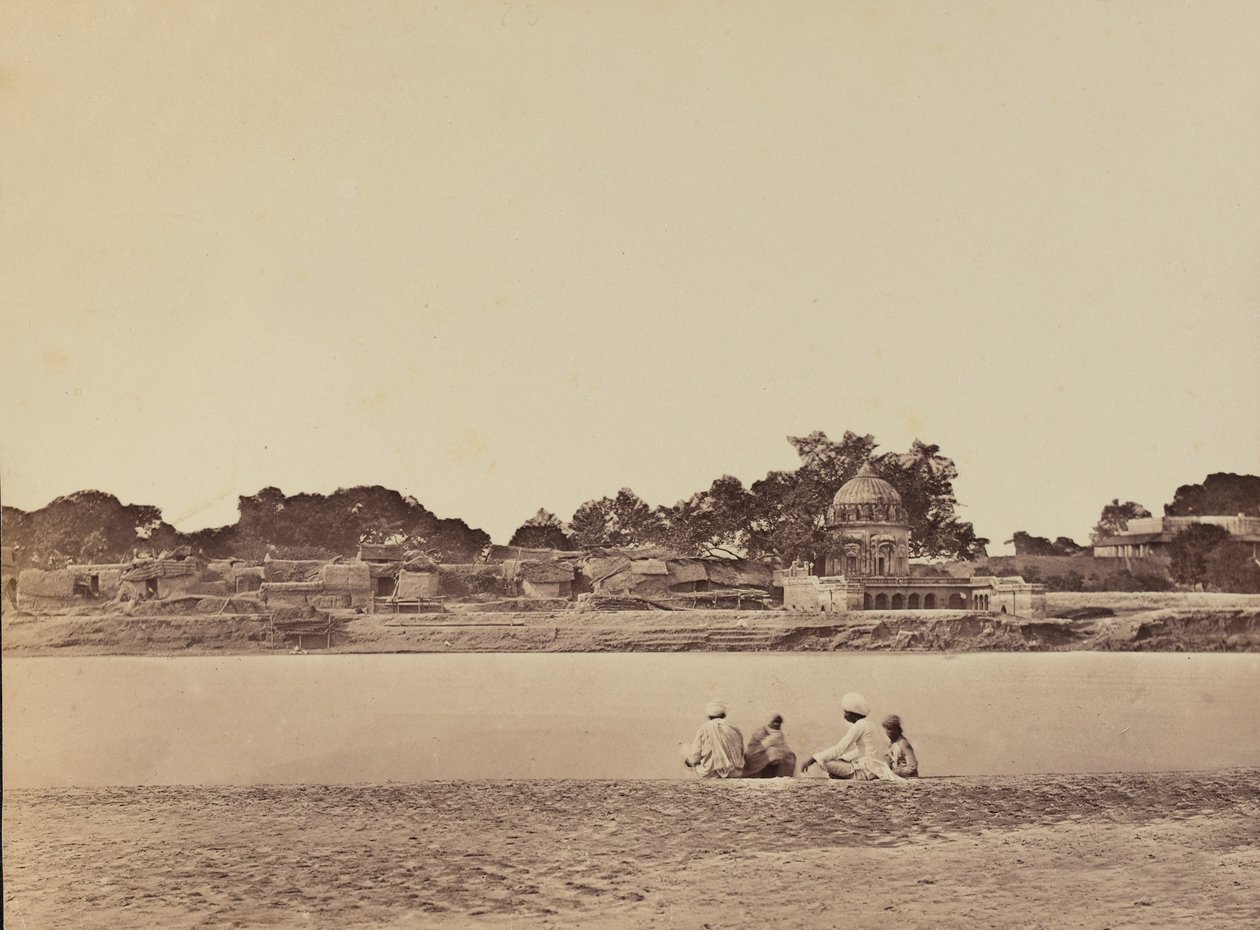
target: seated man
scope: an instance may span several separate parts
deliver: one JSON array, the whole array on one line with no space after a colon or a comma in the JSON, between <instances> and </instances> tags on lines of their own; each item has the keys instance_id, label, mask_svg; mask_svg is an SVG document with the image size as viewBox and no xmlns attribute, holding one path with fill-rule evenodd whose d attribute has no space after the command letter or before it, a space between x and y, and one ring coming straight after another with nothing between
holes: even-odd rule
<instances>
[{"instance_id":1,"label":"seated man","mask_svg":"<svg viewBox=\"0 0 1260 930\"><path fill-rule=\"evenodd\" d=\"M870 709L864 698L859 693L851 692L844 695L841 702L844 719L852 725L839 744L814 754L802 767L802 772L806 772L817 761L831 778L862 780L888 779L901 780L887 765L887 755L890 743L882 727L869 720Z\"/></svg>"},{"instance_id":2,"label":"seated man","mask_svg":"<svg viewBox=\"0 0 1260 930\"><path fill-rule=\"evenodd\" d=\"M684 760L685 765L693 769L703 778L739 778L744 764L743 738L741 732L725 720L726 708L721 701L709 701L705 710L709 721L700 727Z\"/></svg>"},{"instance_id":3,"label":"seated man","mask_svg":"<svg viewBox=\"0 0 1260 930\"><path fill-rule=\"evenodd\" d=\"M743 778L756 778L793 777L795 773L796 757L787 746L784 734L781 729L783 719L781 715L776 714L767 725L756 731L750 739L744 753Z\"/></svg>"},{"instance_id":4,"label":"seated man","mask_svg":"<svg viewBox=\"0 0 1260 930\"><path fill-rule=\"evenodd\" d=\"M918 777L918 764L914 750L903 732L901 721L898 715L888 715L881 723L890 742L887 759L889 766L895 774L904 778Z\"/></svg>"}]
</instances>

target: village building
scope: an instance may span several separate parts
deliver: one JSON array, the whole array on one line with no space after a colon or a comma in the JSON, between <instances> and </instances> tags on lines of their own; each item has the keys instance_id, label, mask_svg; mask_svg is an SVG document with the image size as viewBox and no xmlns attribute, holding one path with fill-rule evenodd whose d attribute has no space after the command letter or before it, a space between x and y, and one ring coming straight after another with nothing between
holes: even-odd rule
<instances>
[{"instance_id":1,"label":"village building","mask_svg":"<svg viewBox=\"0 0 1260 930\"><path fill-rule=\"evenodd\" d=\"M843 613L865 610L910 610L951 609L1025 616L1042 616L1045 612L1045 587L1026 583L1021 578L980 576L969 578L914 577L909 566L910 534L908 516L899 493L866 463L856 476L839 489L822 521L829 542L828 554L812 566L798 562L776 574L775 583L783 588L786 609Z\"/></svg>"},{"instance_id":2,"label":"village building","mask_svg":"<svg viewBox=\"0 0 1260 930\"><path fill-rule=\"evenodd\" d=\"M743 604L754 606L767 599L772 579L771 569L756 560L709 557L685 557L660 547L594 549L589 551L581 564L582 575L589 590L596 597L635 598L677 606L719 606Z\"/></svg>"},{"instance_id":3,"label":"village building","mask_svg":"<svg viewBox=\"0 0 1260 930\"><path fill-rule=\"evenodd\" d=\"M1096 558L1114 558L1167 557L1170 544L1178 533L1195 525L1213 525L1222 527L1229 533L1232 541L1250 544L1252 559L1260 559L1260 517L1240 515L1233 516L1188 516L1140 518L1129 520L1125 530L1113 536L1098 538L1093 543L1093 553Z\"/></svg>"},{"instance_id":4,"label":"village building","mask_svg":"<svg viewBox=\"0 0 1260 930\"><path fill-rule=\"evenodd\" d=\"M225 594L236 594L257 592L266 578L266 571L264 565L239 559L221 559L208 562L206 566L206 578L222 582Z\"/></svg>"},{"instance_id":5,"label":"village building","mask_svg":"<svg viewBox=\"0 0 1260 930\"><path fill-rule=\"evenodd\" d=\"M87 564L71 564L68 568L76 573L75 593L85 598L92 599L113 600L120 592L124 575L128 572L131 566L125 563L113 563L107 564L89 563Z\"/></svg>"},{"instance_id":6,"label":"village building","mask_svg":"<svg viewBox=\"0 0 1260 930\"><path fill-rule=\"evenodd\" d=\"M518 563L516 575L522 595L531 598L572 599L576 565L572 561L556 562L539 562L530 561Z\"/></svg>"},{"instance_id":7,"label":"village building","mask_svg":"<svg viewBox=\"0 0 1260 930\"><path fill-rule=\"evenodd\" d=\"M173 555L164 555L158 558L136 560L121 574L118 596L124 600L162 600L180 596L210 593L203 589L204 576L204 565L198 559L190 557L184 551Z\"/></svg>"},{"instance_id":8,"label":"village building","mask_svg":"<svg viewBox=\"0 0 1260 930\"><path fill-rule=\"evenodd\" d=\"M412 612L440 607L440 583L437 563L425 556L414 553L408 554L400 544L364 544L359 547L358 560L283 560L267 557L263 564L264 580L259 586L259 593L268 607L328 610L351 609L364 613Z\"/></svg>"}]
</instances>

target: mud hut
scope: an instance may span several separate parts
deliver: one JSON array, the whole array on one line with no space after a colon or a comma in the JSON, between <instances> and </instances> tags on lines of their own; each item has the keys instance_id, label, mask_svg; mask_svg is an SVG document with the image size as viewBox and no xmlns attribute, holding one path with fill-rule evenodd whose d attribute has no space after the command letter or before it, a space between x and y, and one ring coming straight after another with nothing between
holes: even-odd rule
<instances>
[{"instance_id":1,"label":"mud hut","mask_svg":"<svg viewBox=\"0 0 1260 930\"><path fill-rule=\"evenodd\" d=\"M588 578L592 592L601 596L625 596L665 600L703 593L719 595L728 592L740 597L768 594L773 575L768 567L756 561L707 557L686 557L660 550L597 550L583 562L582 571ZM716 605L721 598L708 598Z\"/></svg>"},{"instance_id":2,"label":"mud hut","mask_svg":"<svg viewBox=\"0 0 1260 930\"><path fill-rule=\"evenodd\" d=\"M325 559L301 560L275 559L268 554L264 559L262 565L264 582L273 583L310 581L317 579L329 560Z\"/></svg>"},{"instance_id":3,"label":"mud hut","mask_svg":"<svg viewBox=\"0 0 1260 930\"><path fill-rule=\"evenodd\" d=\"M374 591L370 565L363 562L342 562L325 564L321 574L322 588L321 598L314 605L322 609L347 608L371 610Z\"/></svg>"},{"instance_id":4,"label":"mud hut","mask_svg":"<svg viewBox=\"0 0 1260 930\"><path fill-rule=\"evenodd\" d=\"M312 600L324 594L323 582L318 580L308 581L263 582L259 590L260 596L269 610L292 608L304 608L312 604Z\"/></svg>"},{"instance_id":5,"label":"mud hut","mask_svg":"<svg viewBox=\"0 0 1260 930\"><path fill-rule=\"evenodd\" d=\"M399 561L387 562L382 561L366 563L373 581L373 611L392 612L413 608L418 609L424 604L436 601L440 596L440 577L437 563L420 552L406 553Z\"/></svg>"},{"instance_id":6,"label":"mud hut","mask_svg":"<svg viewBox=\"0 0 1260 930\"><path fill-rule=\"evenodd\" d=\"M134 562L121 576L120 595L123 599L137 600L152 599L166 599L180 595L203 593L202 587L204 570L202 563L193 558L169 559L161 558Z\"/></svg>"},{"instance_id":7,"label":"mud hut","mask_svg":"<svg viewBox=\"0 0 1260 930\"><path fill-rule=\"evenodd\" d=\"M576 566L571 562L550 561L552 562L524 562L519 564L518 572L522 594L532 598L567 599L572 597Z\"/></svg>"},{"instance_id":8,"label":"mud hut","mask_svg":"<svg viewBox=\"0 0 1260 930\"><path fill-rule=\"evenodd\" d=\"M84 598L111 600L118 596L121 589L123 575L131 568L128 564L115 563L111 564L74 564L67 567L76 573L76 593Z\"/></svg>"},{"instance_id":9,"label":"mud hut","mask_svg":"<svg viewBox=\"0 0 1260 930\"><path fill-rule=\"evenodd\" d=\"M49 570L30 568L21 571L17 579L17 592L18 604L22 609L35 611L62 608L73 605L76 601L75 583L78 577L76 572L68 568Z\"/></svg>"}]
</instances>

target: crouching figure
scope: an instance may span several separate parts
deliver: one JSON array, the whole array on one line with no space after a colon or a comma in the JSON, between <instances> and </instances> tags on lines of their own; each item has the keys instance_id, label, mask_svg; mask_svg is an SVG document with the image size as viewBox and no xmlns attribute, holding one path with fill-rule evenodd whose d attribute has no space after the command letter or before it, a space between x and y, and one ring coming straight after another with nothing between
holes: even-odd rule
<instances>
[{"instance_id":1,"label":"crouching figure","mask_svg":"<svg viewBox=\"0 0 1260 930\"><path fill-rule=\"evenodd\" d=\"M796 756L787 745L785 736L782 731L783 717L776 713L768 724L757 730L749 740L744 753L743 778L761 778L794 777L796 769Z\"/></svg>"}]
</instances>

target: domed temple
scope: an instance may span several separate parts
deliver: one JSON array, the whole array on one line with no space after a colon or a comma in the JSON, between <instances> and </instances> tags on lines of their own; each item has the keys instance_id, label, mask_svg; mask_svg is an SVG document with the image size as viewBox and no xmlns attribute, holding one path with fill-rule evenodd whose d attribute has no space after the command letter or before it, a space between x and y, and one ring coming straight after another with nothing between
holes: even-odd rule
<instances>
[{"instance_id":1,"label":"domed temple","mask_svg":"<svg viewBox=\"0 0 1260 930\"><path fill-rule=\"evenodd\" d=\"M825 515L825 526L836 554L826 556L824 574L829 576L842 575L854 577L909 576L909 532L908 517L899 493L885 480L877 476L867 462L854 478L839 489Z\"/></svg>"},{"instance_id":2,"label":"domed temple","mask_svg":"<svg viewBox=\"0 0 1260 930\"><path fill-rule=\"evenodd\" d=\"M918 610L947 609L1042 617L1045 612L1045 589L1016 577L977 576L966 578L912 575L909 560L910 529L908 516L898 490L876 474L868 461L836 494L822 521L830 543L825 556L812 566L799 563L775 575L784 592L784 606L789 609L834 612L865 610Z\"/></svg>"}]
</instances>

